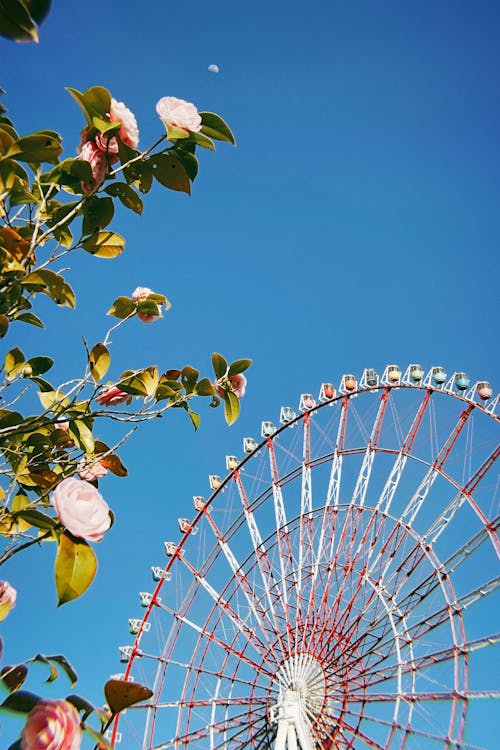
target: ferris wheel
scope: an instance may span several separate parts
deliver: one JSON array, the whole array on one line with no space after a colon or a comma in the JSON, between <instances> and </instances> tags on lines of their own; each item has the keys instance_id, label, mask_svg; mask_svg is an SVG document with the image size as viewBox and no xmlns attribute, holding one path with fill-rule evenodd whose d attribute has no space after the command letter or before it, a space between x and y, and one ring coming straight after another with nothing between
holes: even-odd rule
<instances>
[{"instance_id":1,"label":"ferris wheel","mask_svg":"<svg viewBox=\"0 0 500 750\"><path fill-rule=\"evenodd\" d=\"M193 517L179 519L180 532L165 540L164 563L152 566L154 587L139 594L144 616L129 620L133 643L118 648L126 672L115 677L145 683L154 693L144 710L129 709L111 731L112 743L152 750L291 750L465 748L491 747L498 718L498 614L500 610L498 521L500 487L494 465L500 451L498 437L498 400L487 381L471 384L465 372L448 376L442 367L423 368L415 363L404 370L389 364L381 375L367 368L360 379L345 373L337 386L324 382L317 401L311 394L302 394L297 412L282 406L279 424L263 421L260 441L244 437L244 457L226 456L227 476L209 476L210 497L195 496Z\"/></svg>"}]
</instances>

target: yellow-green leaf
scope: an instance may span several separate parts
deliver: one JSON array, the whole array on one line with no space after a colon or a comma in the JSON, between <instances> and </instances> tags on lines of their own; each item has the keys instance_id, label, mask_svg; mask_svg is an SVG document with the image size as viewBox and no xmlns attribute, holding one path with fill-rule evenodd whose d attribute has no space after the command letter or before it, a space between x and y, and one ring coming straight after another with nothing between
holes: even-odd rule
<instances>
[{"instance_id":1,"label":"yellow-green leaf","mask_svg":"<svg viewBox=\"0 0 500 750\"><path fill-rule=\"evenodd\" d=\"M235 394L229 391L225 394L224 399L224 406L225 418L228 425L232 425L236 421L238 417L240 408L240 404L239 400Z\"/></svg>"},{"instance_id":2,"label":"yellow-green leaf","mask_svg":"<svg viewBox=\"0 0 500 750\"><path fill-rule=\"evenodd\" d=\"M81 247L92 255L103 258L112 258L116 257L122 253L125 246L125 242L124 238L117 234L109 231L102 231L94 234L81 243Z\"/></svg>"},{"instance_id":3,"label":"yellow-green leaf","mask_svg":"<svg viewBox=\"0 0 500 750\"><path fill-rule=\"evenodd\" d=\"M153 169L153 175L162 185L170 189L191 194L191 186L189 176L183 164L174 156L170 154L160 154L150 159Z\"/></svg>"},{"instance_id":4,"label":"yellow-green leaf","mask_svg":"<svg viewBox=\"0 0 500 750\"><path fill-rule=\"evenodd\" d=\"M103 343L97 343L90 352L89 358L89 362L92 376L97 384L102 379L108 370L110 365L110 355L108 350Z\"/></svg>"},{"instance_id":5,"label":"yellow-green leaf","mask_svg":"<svg viewBox=\"0 0 500 750\"><path fill-rule=\"evenodd\" d=\"M80 447L87 454L91 454L94 450L95 441L92 432L83 420L75 420L70 422L69 433L79 448Z\"/></svg>"},{"instance_id":6,"label":"yellow-green leaf","mask_svg":"<svg viewBox=\"0 0 500 750\"><path fill-rule=\"evenodd\" d=\"M207 136L214 139L230 142L232 145L236 145L233 133L227 124L221 117L214 113L208 112L200 112L202 123L201 132Z\"/></svg>"},{"instance_id":7,"label":"yellow-green leaf","mask_svg":"<svg viewBox=\"0 0 500 750\"><path fill-rule=\"evenodd\" d=\"M71 538L66 534L62 534L59 539L58 548L55 564L55 580L58 597L58 606L63 604L79 597L86 591L94 579L97 568L97 560L92 548L83 540L76 540Z\"/></svg>"}]
</instances>

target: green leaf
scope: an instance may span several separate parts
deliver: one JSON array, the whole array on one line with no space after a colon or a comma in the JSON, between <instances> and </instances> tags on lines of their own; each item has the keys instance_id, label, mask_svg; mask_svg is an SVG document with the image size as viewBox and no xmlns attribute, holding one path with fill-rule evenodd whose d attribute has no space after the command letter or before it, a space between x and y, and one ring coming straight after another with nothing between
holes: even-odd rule
<instances>
[{"instance_id":1,"label":"green leaf","mask_svg":"<svg viewBox=\"0 0 500 750\"><path fill-rule=\"evenodd\" d=\"M55 681L58 677L59 673L56 667L50 663L47 657L41 654L39 654L32 659L33 662L42 663L48 667L49 671L49 675L45 681L45 682L49 684Z\"/></svg>"},{"instance_id":2,"label":"green leaf","mask_svg":"<svg viewBox=\"0 0 500 750\"><path fill-rule=\"evenodd\" d=\"M32 17L36 22L39 25L44 21L50 9L51 4L51 0L28 0L29 11Z\"/></svg>"},{"instance_id":3,"label":"green leaf","mask_svg":"<svg viewBox=\"0 0 500 750\"><path fill-rule=\"evenodd\" d=\"M173 142L179 139L181 140L189 138L190 132L183 128L170 124L163 120L162 120L167 132L167 138Z\"/></svg>"},{"instance_id":4,"label":"green leaf","mask_svg":"<svg viewBox=\"0 0 500 750\"><path fill-rule=\"evenodd\" d=\"M86 200L84 205L83 212L84 216L82 226L82 231L84 235L93 235L101 229L105 228L111 221L114 215L114 207L112 198L108 197L101 198L94 196Z\"/></svg>"},{"instance_id":5,"label":"green leaf","mask_svg":"<svg viewBox=\"0 0 500 750\"><path fill-rule=\"evenodd\" d=\"M75 420L70 422L69 433L77 445L88 454L91 454L94 450L94 438L92 432L83 420Z\"/></svg>"},{"instance_id":6,"label":"green leaf","mask_svg":"<svg viewBox=\"0 0 500 750\"><path fill-rule=\"evenodd\" d=\"M64 655L51 655L44 658L46 658L50 662L54 662L64 671L67 676L71 686L75 685L78 679L77 673L76 672L71 664ZM35 661L44 655L39 654L35 657Z\"/></svg>"},{"instance_id":7,"label":"green leaf","mask_svg":"<svg viewBox=\"0 0 500 750\"><path fill-rule=\"evenodd\" d=\"M92 548L83 540L70 538L66 533L60 536L55 564L55 580L59 606L81 596L88 588L94 579L97 568L97 560Z\"/></svg>"},{"instance_id":8,"label":"green leaf","mask_svg":"<svg viewBox=\"0 0 500 750\"><path fill-rule=\"evenodd\" d=\"M190 140L194 141L198 145L209 150L215 151L215 145L212 140L201 132L190 132Z\"/></svg>"},{"instance_id":9,"label":"green leaf","mask_svg":"<svg viewBox=\"0 0 500 750\"><path fill-rule=\"evenodd\" d=\"M104 686L104 692L107 704L114 715L137 703L145 701L152 697L153 693L150 689L140 684L128 681L126 682L121 680L109 679Z\"/></svg>"},{"instance_id":10,"label":"green leaf","mask_svg":"<svg viewBox=\"0 0 500 750\"><path fill-rule=\"evenodd\" d=\"M28 669L23 663L18 665L10 666L6 666L1 669L0 676L0 684L2 684L11 692L17 691L24 683L28 674Z\"/></svg>"},{"instance_id":11,"label":"green leaf","mask_svg":"<svg viewBox=\"0 0 500 750\"><path fill-rule=\"evenodd\" d=\"M95 86L88 89L86 92L82 93L68 86L67 89L76 102L77 102L83 111L89 125L93 125L92 120L95 116L99 118L108 114L110 110L111 102L111 96L108 90L99 86Z\"/></svg>"},{"instance_id":12,"label":"green leaf","mask_svg":"<svg viewBox=\"0 0 500 750\"><path fill-rule=\"evenodd\" d=\"M200 423L200 415L197 413L188 408L187 411L194 428L195 431L197 431Z\"/></svg>"},{"instance_id":13,"label":"green leaf","mask_svg":"<svg viewBox=\"0 0 500 750\"><path fill-rule=\"evenodd\" d=\"M102 379L108 370L110 365L110 355L108 350L103 343L97 343L92 349L89 356L89 362L92 376L97 384Z\"/></svg>"},{"instance_id":14,"label":"green leaf","mask_svg":"<svg viewBox=\"0 0 500 750\"><path fill-rule=\"evenodd\" d=\"M31 368L31 375L36 377L43 374L53 367L54 361L52 358L45 356L37 356L29 359L26 364Z\"/></svg>"},{"instance_id":15,"label":"green leaf","mask_svg":"<svg viewBox=\"0 0 500 750\"><path fill-rule=\"evenodd\" d=\"M53 183L63 185L77 186L81 182L92 182L92 170L88 161L77 158L69 158L57 164L51 171L40 176L40 180L41 184L51 184Z\"/></svg>"},{"instance_id":16,"label":"green leaf","mask_svg":"<svg viewBox=\"0 0 500 750\"><path fill-rule=\"evenodd\" d=\"M250 367L252 363L252 359L241 359L235 361L230 365L228 373L229 377L233 375L242 373Z\"/></svg>"},{"instance_id":17,"label":"green leaf","mask_svg":"<svg viewBox=\"0 0 500 750\"><path fill-rule=\"evenodd\" d=\"M199 112L202 119L202 125L201 132L207 136L216 140L227 141L235 146L236 144L233 133L225 121L221 117L214 113L208 112Z\"/></svg>"},{"instance_id":18,"label":"green leaf","mask_svg":"<svg viewBox=\"0 0 500 750\"><path fill-rule=\"evenodd\" d=\"M19 0L4 0L0 5L0 35L12 39L19 41L33 41L38 42L38 36L36 28L32 18L26 7L26 3Z\"/></svg>"},{"instance_id":19,"label":"green leaf","mask_svg":"<svg viewBox=\"0 0 500 750\"><path fill-rule=\"evenodd\" d=\"M171 154L159 154L149 160L152 166L154 176L160 184L170 189L191 194L191 187L188 173L180 160Z\"/></svg>"},{"instance_id":20,"label":"green leaf","mask_svg":"<svg viewBox=\"0 0 500 750\"><path fill-rule=\"evenodd\" d=\"M110 138L113 134L118 132L122 126L122 122L106 121L97 116L92 117L92 123L95 128L101 133L105 134L107 133Z\"/></svg>"},{"instance_id":21,"label":"green leaf","mask_svg":"<svg viewBox=\"0 0 500 750\"><path fill-rule=\"evenodd\" d=\"M143 202L134 189L125 183L119 182L109 184L105 189L105 192L114 197L118 197L124 206L132 210L139 215L142 214L143 206Z\"/></svg>"},{"instance_id":22,"label":"green leaf","mask_svg":"<svg viewBox=\"0 0 500 750\"><path fill-rule=\"evenodd\" d=\"M43 322L34 314L30 312L26 312L19 315L15 318L16 321L20 321L29 324L34 325L41 328L45 328Z\"/></svg>"},{"instance_id":23,"label":"green leaf","mask_svg":"<svg viewBox=\"0 0 500 750\"><path fill-rule=\"evenodd\" d=\"M32 272L22 279L22 285L36 291L41 291L51 298L57 305L62 306L75 307L75 295L70 285L66 283L63 277L47 269L41 269Z\"/></svg>"},{"instance_id":24,"label":"green leaf","mask_svg":"<svg viewBox=\"0 0 500 750\"><path fill-rule=\"evenodd\" d=\"M187 173L190 180L194 181L198 173L199 165L198 160L195 155L184 147L184 143L176 144L171 153L176 156L183 165Z\"/></svg>"},{"instance_id":25,"label":"green leaf","mask_svg":"<svg viewBox=\"0 0 500 750\"><path fill-rule=\"evenodd\" d=\"M235 394L231 392L227 392L224 397L224 408L225 418L228 425L232 425L236 421L238 417L240 408L240 404L239 400Z\"/></svg>"},{"instance_id":26,"label":"green leaf","mask_svg":"<svg viewBox=\"0 0 500 750\"><path fill-rule=\"evenodd\" d=\"M60 136L52 131L40 131L40 132L27 136L21 138L11 146L6 155L13 156L18 160L30 163L34 163L47 162L56 164L59 156L62 152L62 148Z\"/></svg>"},{"instance_id":27,"label":"green leaf","mask_svg":"<svg viewBox=\"0 0 500 750\"><path fill-rule=\"evenodd\" d=\"M181 381L187 393L192 393L196 385L199 374L199 371L187 365L183 368L181 376Z\"/></svg>"},{"instance_id":28,"label":"green leaf","mask_svg":"<svg viewBox=\"0 0 500 750\"><path fill-rule=\"evenodd\" d=\"M78 712L82 714L83 721L84 720L97 709L88 701L84 698L80 696L71 694L71 695L66 697L67 701L74 705Z\"/></svg>"},{"instance_id":29,"label":"green leaf","mask_svg":"<svg viewBox=\"0 0 500 750\"><path fill-rule=\"evenodd\" d=\"M148 298L148 299L137 302L137 312L146 315L151 315L157 317L161 317L161 310L156 302Z\"/></svg>"},{"instance_id":30,"label":"green leaf","mask_svg":"<svg viewBox=\"0 0 500 750\"><path fill-rule=\"evenodd\" d=\"M208 396L213 395L215 390L214 387L208 378L203 378L196 384L195 391L197 395L202 396Z\"/></svg>"},{"instance_id":31,"label":"green leaf","mask_svg":"<svg viewBox=\"0 0 500 750\"><path fill-rule=\"evenodd\" d=\"M9 318L5 315L1 314L3 315L0 315L0 338L3 338L6 334L8 330L9 324Z\"/></svg>"},{"instance_id":32,"label":"green leaf","mask_svg":"<svg viewBox=\"0 0 500 750\"><path fill-rule=\"evenodd\" d=\"M85 240L81 243L81 247L89 253L98 257L107 258L112 258L116 257L122 253L125 246L125 242L124 238L113 232L105 231L103 232L98 232Z\"/></svg>"},{"instance_id":33,"label":"green leaf","mask_svg":"<svg viewBox=\"0 0 500 750\"><path fill-rule=\"evenodd\" d=\"M107 315L111 315L120 319L124 319L131 315L136 309L136 305L134 301L127 297L122 296L117 298L113 303L112 307L108 310Z\"/></svg>"},{"instance_id":34,"label":"green leaf","mask_svg":"<svg viewBox=\"0 0 500 750\"><path fill-rule=\"evenodd\" d=\"M3 710L11 712L25 714L29 713L32 709L41 699L41 697L28 691L17 691L7 697L3 702L0 707Z\"/></svg>"},{"instance_id":35,"label":"green leaf","mask_svg":"<svg viewBox=\"0 0 500 750\"><path fill-rule=\"evenodd\" d=\"M228 367L226 360L218 353L213 353L212 358L212 363L215 375L217 379L225 376L227 371Z\"/></svg>"},{"instance_id":36,"label":"green leaf","mask_svg":"<svg viewBox=\"0 0 500 750\"><path fill-rule=\"evenodd\" d=\"M27 509L13 512L12 516L15 521L21 520L27 523L31 526L35 526L37 528L45 530L50 530L57 527L57 520L35 509ZM23 477L18 477L19 481L22 481Z\"/></svg>"}]
</instances>

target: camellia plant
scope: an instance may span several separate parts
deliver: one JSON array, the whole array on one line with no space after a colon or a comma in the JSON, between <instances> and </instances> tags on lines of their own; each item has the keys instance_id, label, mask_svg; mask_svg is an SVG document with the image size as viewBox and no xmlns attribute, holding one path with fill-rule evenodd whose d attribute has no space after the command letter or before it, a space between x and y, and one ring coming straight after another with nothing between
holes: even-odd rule
<instances>
[{"instance_id":1,"label":"camellia plant","mask_svg":"<svg viewBox=\"0 0 500 750\"><path fill-rule=\"evenodd\" d=\"M102 540L114 519L99 483L109 471L122 478L128 474L116 450L142 422L158 417L173 408L184 410L197 430L200 417L191 407L195 398L209 398L211 408L223 402L226 421L231 424L237 419L246 384L244 373L252 361L244 358L229 363L217 353L212 356L212 374L202 377L196 367L161 363L115 373L111 358L111 334L135 317L147 325L159 320L171 305L164 294L139 286L132 293L116 298L107 313L116 320L101 340L86 346L86 371L55 385L48 377L54 360L42 354L25 354L19 346L10 346L3 359L0 383L2 406L0 413L0 534L4 540L0 563L32 546L55 540L55 583L59 605L81 596L93 581L97 567L94 545ZM152 146L140 151L137 119L124 103L115 100L107 89L96 85L84 92L68 90L83 112L84 124L77 156L62 158L61 135L49 129L20 137L3 107L0 111L0 336L8 342L20 325L45 327L35 310L39 295L45 295L60 307L76 307L76 296L61 267L61 260L77 250L108 260L124 252L125 238L108 228L114 215L116 200L138 215L143 211L143 198L155 182L168 189L189 193L198 171L197 148L214 150L216 140L235 144L231 130L221 117L211 112L199 112L193 104L174 97L162 97L156 106L163 130ZM77 750L84 729L101 747L108 747L103 733L118 711L151 695L144 686L112 680L105 685L107 710L103 713L75 694L59 701L46 700L22 689L31 661L46 664L51 682L61 666L73 685L77 675L64 657L39 655L24 663L3 668L0 679L9 694L2 708L28 716L16 748L27 750L44 747ZM123 423L125 435L112 447L96 437L96 425L108 419ZM17 597L7 580L0 583L0 617L7 616Z\"/></svg>"}]
</instances>

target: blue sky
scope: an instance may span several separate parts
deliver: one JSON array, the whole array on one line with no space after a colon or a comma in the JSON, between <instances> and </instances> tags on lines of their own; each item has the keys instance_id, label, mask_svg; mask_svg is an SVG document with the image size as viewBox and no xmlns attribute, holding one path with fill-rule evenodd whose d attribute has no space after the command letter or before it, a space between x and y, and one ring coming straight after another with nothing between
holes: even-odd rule
<instances>
[{"instance_id":1,"label":"blue sky","mask_svg":"<svg viewBox=\"0 0 500 750\"><path fill-rule=\"evenodd\" d=\"M141 218L118 209L111 228L127 237L127 251L114 262L73 254L68 275L78 297L77 311L57 310L40 301L48 330L18 330L15 341L32 354L53 353L61 381L81 371L84 359L81 336L93 343L101 339L109 321L104 315L112 300L142 284L168 295L174 305L163 321L146 328L136 320L113 337L113 372L157 362L162 369L190 363L208 372L211 352L254 359L240 421L229 431L221 415L202 407L202 425L197 436L179 413L144 428L120 452L131 473L128 479L105 478L100 489L118 516L115 526L98 549L101 569L88 596L57 611L51 584L53 552L47 548L13 561L4 575L19 591L18 605L4 625L7 663L37 652L64 652L81 673L80 693L100 703L99 685L119 669L116 646L127 641L126 618L137 614L136 593L149 583L149 564L162 559L161 543L175 528L178 515L190 515L192 494L208 494L207 474L223 473L225 453L240 453L242 435L258 433L261 418L277 420L281 403L297 404L301 391L317 392L320 384L373 365L381 372L387 362L437 364L495 382L498 365L498 259L500 171L498 70L500 9L497 2L330 2L195 0L187 8L163 3L88 3L57 2L41 31L39 46L0 41L4 102L21 134L48 127L62 132L67 157L75 154L84 118L64 87L106 86L137 115L143 147L162 133L154 105L161 96L175 95L222 115L232 127L239 146L219 145L216 153L200 153L201 168L191 198L154 187ZM102 438L114 434L103 424ZM214 62L221 73L206 70Z\"/></svg>"}]
</instances>

